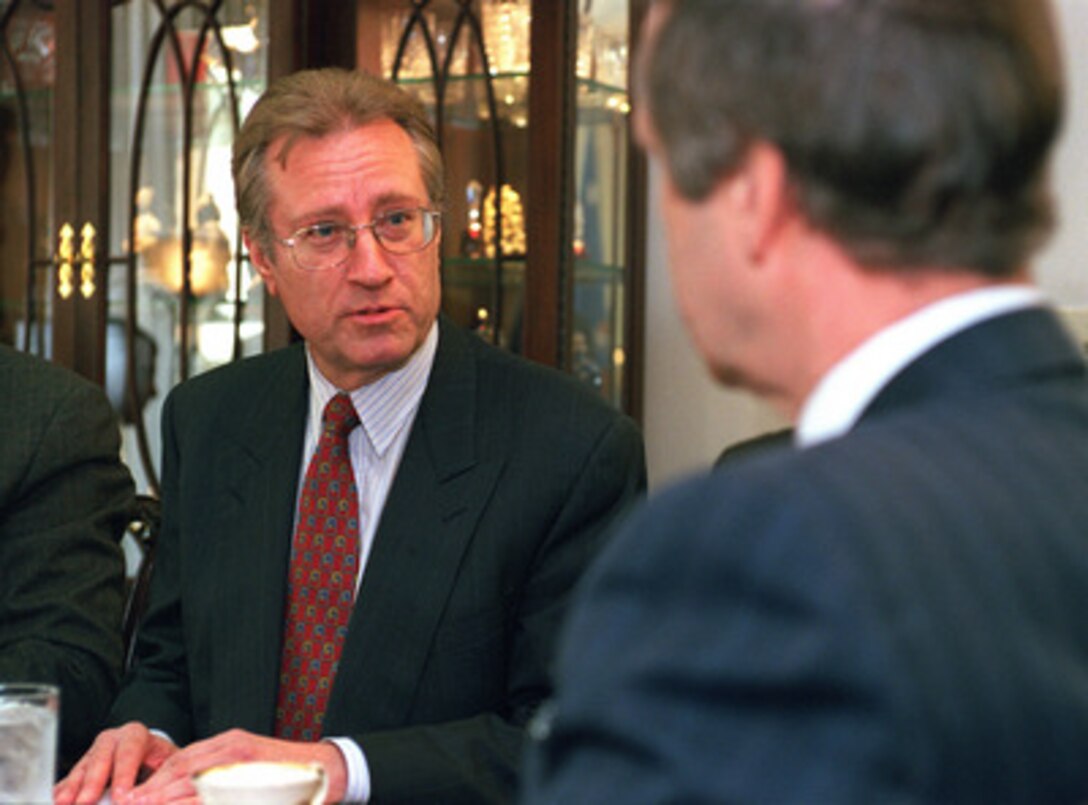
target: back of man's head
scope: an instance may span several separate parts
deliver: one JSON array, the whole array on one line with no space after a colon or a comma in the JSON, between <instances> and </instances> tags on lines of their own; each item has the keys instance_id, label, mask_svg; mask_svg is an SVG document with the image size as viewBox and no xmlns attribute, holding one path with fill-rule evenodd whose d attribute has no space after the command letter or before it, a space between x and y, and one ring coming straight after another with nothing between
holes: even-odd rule
<instances>
[{"instance_id":1,"label":"back of man's head","mask_svg":"<svg viewBox=\"0 0 1088 805\"><path fill-rule=\"evenodd\" d=\"M1047 180L1048 159L1062 113L1062 79L1048 0L662 0L671 10L654 43L646 82L654 127L664 150L672 180L683 195L699 200L740 165L749 145L760 140L776 146L785 156L796 205L811 223L831 236L861 265L884 268L947 267L1004 277L1019 269L1048 233L1054 216Z\"/></svg>"}]
</instances>

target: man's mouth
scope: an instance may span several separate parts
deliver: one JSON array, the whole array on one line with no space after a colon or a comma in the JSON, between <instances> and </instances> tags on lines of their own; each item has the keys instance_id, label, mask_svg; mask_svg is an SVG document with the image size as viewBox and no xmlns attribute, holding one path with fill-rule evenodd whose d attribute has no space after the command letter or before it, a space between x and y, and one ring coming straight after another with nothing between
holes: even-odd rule
<instances>
[{"instance_id":1,"label":"man's mouth","mask_svg":"<svg viewBox=\"0 0 1088 805\"><path fill-rule=\"evenodd\" d=\"M351 318L371 320L388 318L396 314L400 309L396 307L388 306L364 306L353 310L347 315Z\"/></svg>"}]
</instances>

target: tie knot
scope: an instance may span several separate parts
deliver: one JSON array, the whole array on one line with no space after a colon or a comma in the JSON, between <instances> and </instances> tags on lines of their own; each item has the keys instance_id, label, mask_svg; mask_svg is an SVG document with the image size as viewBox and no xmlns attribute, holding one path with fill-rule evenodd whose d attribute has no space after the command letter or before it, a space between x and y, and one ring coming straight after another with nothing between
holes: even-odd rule
<instances>
[{"instance_id":1,"label":"tie knot","mask_svg":"<svg viewBox=\"0 0 1088 805\"><path fill-rule=\"evenodd\" d=\"M337 393L326 405L323 415L323 425L324 429L345 437L359 422L358 416L349 396L343 393Z\"/></svg>"}]
</instances>

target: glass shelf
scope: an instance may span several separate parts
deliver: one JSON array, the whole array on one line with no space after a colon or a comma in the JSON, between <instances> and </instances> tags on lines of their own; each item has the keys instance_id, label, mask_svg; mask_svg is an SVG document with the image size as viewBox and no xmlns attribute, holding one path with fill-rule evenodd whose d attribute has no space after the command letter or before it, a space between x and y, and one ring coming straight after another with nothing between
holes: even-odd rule
<instances>
[{"instance_id":1,"label":"glass shelf","mask_svg":"<svg viewBox=\"0 0 1088 805\"><path fill-rule=\"evenodd\" d=\"M587 279L613 279L617 277L621 277L626 269L623 265L601 263L596 261L575 258L575 270L578 275ZM443 267L447 269L459 269L468 272L474 271L485 272L495 268L495 258L473 258L456 256L443 258ZM513 254L502 256L503 268L524 271L526 255Z\"/></svg>"},{"instance_id":2,"label":"glass shelf","mask_svg":"<svg viewBox=\"0 0 1088 805\"><path fill-rule=\"evenodd\" d=\"M627 267L621 265L600 263L576 258L575 263L575 280L581 282L603 282L624 281Z\"/></svg>"},{"instance_id":3,"label":"glass shelf","mask_svg":"<svg viewBox=\"0 0 1088 805\"><path fill-rule=\"evenodd\" d=\"M495 282L495 259L479 258L452 257L443 259L442 269L444 280L448 286L452 284L462 288L491 288ZM523 284L526 267L525 256L515 257L506 256L502 260L503 284Z\"/></svg>"},{"instance_id":4,"label":"glass shelf","mask_svg":"<svg viewBox=\"0 0 1088 805\"><path fill-rule=\"evenodd\" d=\"M448 123L470 129L481 128L490 118L485 81L491 80L496 108L500 118L523 128L528 124L527 114L530 74L522 72L501 72L489 74L479 73L451 75L446 79L444 111ZM589 79L578 78L576 82L577 103L581 124L621 118L630 112L629 96L625 88ZM435 81L429 77L398 78L398 83L410 89L428 108L433 108L435 101Z\"/></svg>"},{"instance_id":5,"label":"glass shelf","mask_svg":"<svg viewBox=\"0 0 1088 805\"><path fill-rule=\"evenodd\" d=\"M495 72L488 74L478 72L467 74L454 74L447 77L447 84L466 82L482 81L490 75L491 80L496 82L529 80L531 74L527 72ZM618 94L626 95L627 91L624 87L596 80L578 77L575 81L577 85L595 93ZM429 77L403 77L397 79L397 83L407 87L433 84L433 79Z\"/></svg>"}]
</instances>

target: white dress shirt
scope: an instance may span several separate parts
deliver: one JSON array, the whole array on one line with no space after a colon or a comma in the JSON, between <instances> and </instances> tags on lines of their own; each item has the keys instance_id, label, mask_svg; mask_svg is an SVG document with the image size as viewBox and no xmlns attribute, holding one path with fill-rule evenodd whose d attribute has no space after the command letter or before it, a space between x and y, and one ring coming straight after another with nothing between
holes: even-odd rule
<instances>
[{"instance_id":1,"label":"white dress shirt","mask_svg":"<svg viewBox=\"0 0 1088 805\"><path fill-rule=\"evenodd\" d=\"M379 519L402 456L432 368L438 341L438 323L432 326L424 342L403 367L349 393L361 423L349 435L349 451L359 497L360 533L360 552L356 590L360 584L374 539ZM307 347L306 355L310 384L309 409L299 479L299 491L320 436L322 415L327 402L340 391L320 373ZM347 789L343 800L353 802L368 802L371 787L369 769L361 748L349 738L329 738L340 750L347 765Z\"/></svg>"},{"instance_id":2,"label":"white dress shirt","mask_svg":"<svg viewBox=\"0 0 1088 805\"><path fill-rule=\"evenodd\" d=\"M943 340L981 321L1012 311L1046 304L1046 297L1038 288L1022 285L1002 285L965 292L935 302L885 328L860 345L827 372L806 400L798 418L794 442L802 449L839 436L851 430L867 406L890 380L910 363Z\"/></svg>"}]
</instances>

